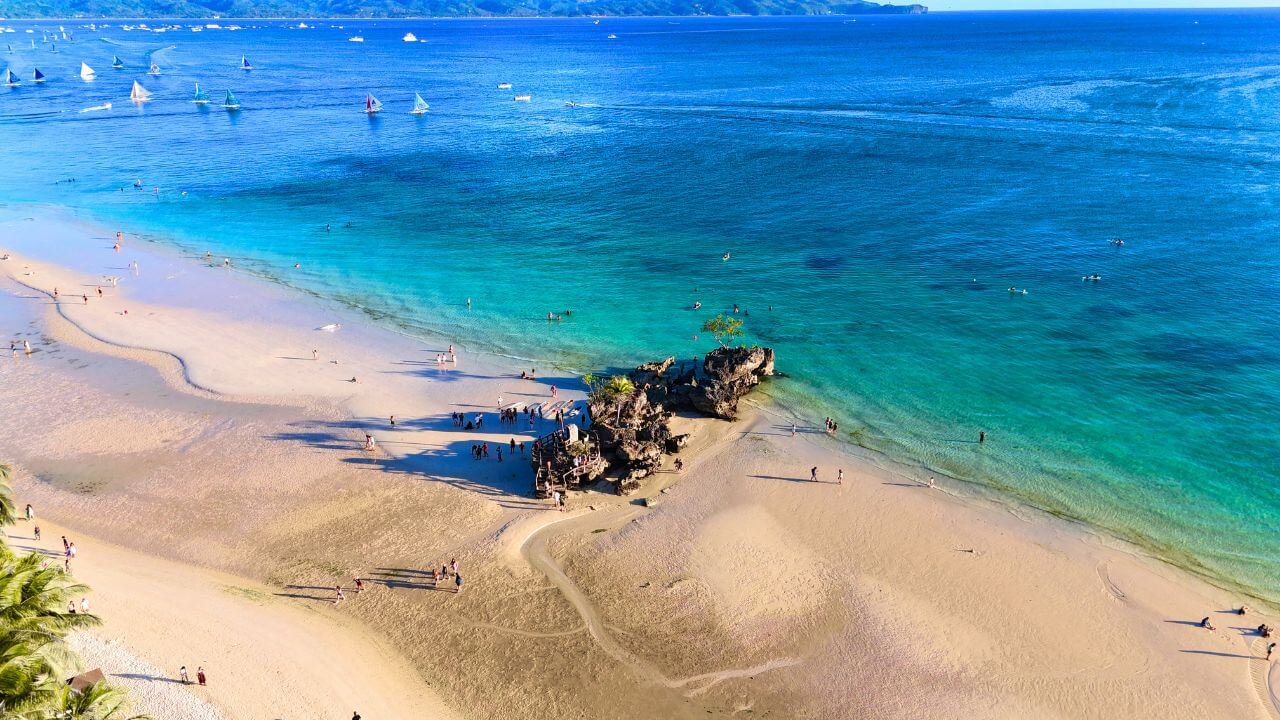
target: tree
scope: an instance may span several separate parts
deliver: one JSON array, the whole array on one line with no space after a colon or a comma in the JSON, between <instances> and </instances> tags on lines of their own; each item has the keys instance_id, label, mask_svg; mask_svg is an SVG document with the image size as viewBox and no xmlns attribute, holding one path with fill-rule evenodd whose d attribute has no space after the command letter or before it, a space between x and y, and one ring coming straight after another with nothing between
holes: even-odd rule
<instances>
[{"instance_id":1,"label":"tree","mask_svg":"<svg viewBox=\"0 0 1280 720\"><path fill-rule=\"evenodd\" d=\"M148 717L144 715L136 715L126 718L127 694L122 690L108 685L100 681L82 691L74 691L68 686L63 686L57 694L54 703L55 717L70 720L144 720Z\"/></svg>"},{"instance_id":2,"label":"tree","mask_svg":"<svg viewBox=\"0 0 1280 720\"><path fill-rule=\"evenodd\" d=\"M12 491L10 483L11 469L8 465L0 464L0 525L6 526L14 524L17 520L16 507L12 495Z\"/></svg>"},{"instance_id":3,"label":"tree","mask_svg":"<svg viewBox=\"0 0 1280 720\"><path fill-rule=\"evenodd\" d=\"M707 320L703 325L702 330L706 332L710 332L721 346L726 346L736 338L740 337L744 334L743 325L743 320L739 318L727 317L723 314L719 314L713 318Z\"/></svg>"}]
</instances>

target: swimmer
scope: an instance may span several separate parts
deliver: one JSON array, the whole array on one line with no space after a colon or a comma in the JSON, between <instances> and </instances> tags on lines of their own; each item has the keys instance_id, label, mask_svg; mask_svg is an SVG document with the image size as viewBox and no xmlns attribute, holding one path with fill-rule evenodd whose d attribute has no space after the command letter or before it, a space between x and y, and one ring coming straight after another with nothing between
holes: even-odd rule
<instances>
[{"instance_id":1,"label":"swimmer","mask_svg":"<svg viewBox=\"0 0 1280 720\"><path fill-rule=\"evenodd\" d=\"M728 251L723 256L723 261L727 261L730 259L731 255Z\"/></svg>"}]
</instances>

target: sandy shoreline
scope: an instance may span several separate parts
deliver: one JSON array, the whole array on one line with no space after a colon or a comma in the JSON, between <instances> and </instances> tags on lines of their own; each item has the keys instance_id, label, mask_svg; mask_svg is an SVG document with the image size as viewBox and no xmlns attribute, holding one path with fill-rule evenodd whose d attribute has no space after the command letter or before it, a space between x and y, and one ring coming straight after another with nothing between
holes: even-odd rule
<instances>
[{"instance_id":1,"label":"sandy shoreline","mask_svg":"<svg viewBox=\"0 0 1280 720\"><path fill-rule=\"evenodd\" d=\"M499 427L491 413L498 401L545 401L551 384L580 397L576 379L554 375L521 382L514 362L463 353L457 366L433 361L442 348L381 330L350 312L153 247L112 252L110 232L23 208L0 217L0 276L5 278L0 310L11 338L31 338L38 352L0 363L0 397L8 408L0 454L19 468L18 498L68 527L165 562L194 565L256 579L297 612L318 606L371 629L399 652L427 686L461 717L725 717L746 711L772 717L1276 717L1269 664L1260 660L1259 616L1224 613L1239 602L1228 593L1079 528L923 487L908 475L842 454L809 427L797 438L766 412L738 424L705 423L684 475L662 473L640 493L662 501L652 510L601 493L578 495L568 518L529 498L526 462L473 462L469 445L531 439L525 428ZM151 648L151 664L169 642L141 605L118 608L120 640ZM359 573L373 585L359 600L331 609L323 589ZM437 592L424 574L452 557L461 558L464 592ZM482 434L454 429L447 415L490 411ZM292 638L279 644L278 664L306 654ZM240 608L225 611L247 624L277 624ZM358 450L366 429L379 439L379 453ZM110 273L123 279L98 299L96 286ZM173 578L157 577L154 592L163 595ZM434 717L426 704L402 717ZM336 668L314 667L320 677L346 674ZM1208 614L1218 631L1193 627ZM827 482L807 482L813 464ZM341 321L337 333L314 329Z\"/></svg>"}]
</instances>

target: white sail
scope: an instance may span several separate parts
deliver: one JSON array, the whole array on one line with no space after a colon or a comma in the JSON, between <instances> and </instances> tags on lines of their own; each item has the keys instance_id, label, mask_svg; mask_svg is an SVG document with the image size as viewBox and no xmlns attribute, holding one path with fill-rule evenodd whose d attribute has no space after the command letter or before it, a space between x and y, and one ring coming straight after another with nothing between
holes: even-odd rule
<instances>
[{"instance_id":1,"label":"white sail","mask_svg":"<svg viewBox=\"0 0 1280 720\"><path fill-rule=\"evenodd\" d=\"M415 93L414 100L414 105L411 113L419 115L426 113L429 109L429 106L419 93Z\"/></svg>"},{"instance_id":2,"label":"white sail","mask_svg":"<svg viewBox=\"0 0 1280 720\"><path fill-rule=\"evenodd\" d=\"M149 100L152 94L148 91L135 80L132 87L130 98L133 102L145 102Z\"/></svg>"},{"instance_id":3,"label":"white sail","mask_svg":"<svg viewBox=\"0 0 1280 720\"><path fill-rule=\"evenodd\" d=\"M82 79L89 80L95 78L95 71L86 64L82 62L80 72L80 76Z\"/></svg>"},{"instance_id":4,"label":"white sail","mask_svg":"<svg viewBox=\"0 0 1280 720\"><path fill-rule=\"evenodd\" d=\"M417 37L412 32L408 32L402 37L402 41L407 42L417 42Z\"/></svg>"}]
</instances>

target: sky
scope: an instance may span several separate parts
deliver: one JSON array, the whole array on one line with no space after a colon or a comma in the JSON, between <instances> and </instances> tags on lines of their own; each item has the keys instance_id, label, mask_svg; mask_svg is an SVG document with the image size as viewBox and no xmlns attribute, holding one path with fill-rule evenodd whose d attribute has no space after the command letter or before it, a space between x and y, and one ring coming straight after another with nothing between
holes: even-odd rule
<instances>
[{"instance_id":1,"label":"sky","mask_svg":"<svg viewBox=\"0 0 1280 720\"><path fill-rule=\"evenodd\" d=\"M1088 9L1113 8L1187 8L1275 7L1280 6L1280 0L886 0L895 4L905 4L909 2L919 2L936 11L958 10L1063 9L1067 8Z\"/></svg>"}]
</instances>

